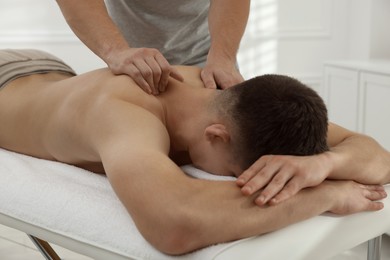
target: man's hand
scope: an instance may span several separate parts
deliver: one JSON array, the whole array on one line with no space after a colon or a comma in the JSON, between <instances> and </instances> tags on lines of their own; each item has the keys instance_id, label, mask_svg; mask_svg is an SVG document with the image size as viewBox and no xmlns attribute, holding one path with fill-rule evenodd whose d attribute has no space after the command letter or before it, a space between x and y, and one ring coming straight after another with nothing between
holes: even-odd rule
<instances>
[{"instance_id":1,"label":"man's hand","mask_svg":"<svg viewBox=\"0 0 390 260\"><path fill-rule=\"evenodd\" d=\"M184 80L181 74L172 66L168 62L158 50L149 48L129 48L111 53L107 63L109 67L114 74L126 74L130 76L146 93L156 95L165 91L168 81L169 76L170 76L180 81Z\"/></svg>"},{"instance_id":2,"label":"man's hand","mask_svg":"<svg viewBox=\"0 0 390 260\"><path fill-rule=\"evenodd\" d=\"M225 89L233 86L244 81L242 76L237 69L234 63L225 62L220 62L216 63L206 63L206 65L201 72L201 78L206 88L216 89L218 85L221 89Z\"/></svg>"},{"instance_id":3,"label":"man's hand","mask_svg":"<svg viewBox=\"0 0 390 260\"><path fill-rule=\"evenodd\" d=\"M379 185L365 185L357 183L353 181L325 181L321 186L326 186L331 189L330 193L334 201L333 205L329 211L336 214L341 215L346 215L355 213L363 211L374 211L382 209L384 207L383 203L378 201L387 197L387 194L383 186Z\"/></svg>"},{"instance_id":4,"label":"man's hand","mask_svg":"<svg viewBox=\"0 0 390 260\"><path fill-rule=\"evenodd\" d=\"M267 203L274 205L279 203L289 198L297 193L301 189L318 185L326 179L331 169L331 164L323 153L319 155L307 156L266 155L260 158L238 178L236 182L241 188L242 193L248 196L262 189L255 201L257 205L261 206Z\"/></svg>"}]
</instances>

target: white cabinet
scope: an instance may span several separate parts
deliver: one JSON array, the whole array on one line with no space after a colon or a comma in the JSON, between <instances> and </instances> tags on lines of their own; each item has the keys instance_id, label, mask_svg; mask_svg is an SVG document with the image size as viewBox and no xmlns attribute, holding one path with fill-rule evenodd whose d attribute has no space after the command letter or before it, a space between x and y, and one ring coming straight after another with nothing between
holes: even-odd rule
<instances>
[{"instance_id":1,"label":"white cabinet","mask_svg":"<svg viewBox=\"0 0 390 260\"><path fill-rule=\"evenodd\" d=\"M380 60L375 61L341 61L329 62L325 64L322 94L328 107L330 121L334 122L349 129L370 135L383 145L386 149L390 150L390 60Z\"/></svg>"}]
</instances>

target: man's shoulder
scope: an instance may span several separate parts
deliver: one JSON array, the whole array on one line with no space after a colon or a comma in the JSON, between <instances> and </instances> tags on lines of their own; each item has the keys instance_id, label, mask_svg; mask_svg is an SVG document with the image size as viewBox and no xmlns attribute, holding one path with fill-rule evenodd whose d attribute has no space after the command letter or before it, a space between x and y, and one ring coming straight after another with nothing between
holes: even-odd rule
<instances>
[{"instance_id":1,"label":"man's shoulder","mask_svg":"<svg viewBox=\"0 0 390 260\"><path fill-rule=\"evenodd\" d=\"M204 88L204 84L201 78L201 68L196 66L190 66L176 65L175 67L183 77L184 79L184 83L189 86L194 87L200 87Z\"/></svg>"}]
</instances>

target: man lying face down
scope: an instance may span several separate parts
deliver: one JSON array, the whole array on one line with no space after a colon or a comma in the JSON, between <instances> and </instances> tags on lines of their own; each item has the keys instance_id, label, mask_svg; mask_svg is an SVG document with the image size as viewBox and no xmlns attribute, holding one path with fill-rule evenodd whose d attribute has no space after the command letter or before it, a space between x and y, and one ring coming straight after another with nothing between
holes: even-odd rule
<instances>
[{"instance_id":1,"label":"man lying face down","mask_svg":"<svg viewBox=\"0 0 390 260\"><path fill-rule=\"evenodd\" d=\"M200 69L193 67L178 67L185 79L183 83L171 78L165 92L158 96L147 95L127 76L115 76L106 68L76 76L68 66L50 54L32 50L7 50L0 53L0 147L40 158L59 161L106 174L116 194L128 211L142 235L156 248L168 254L181 254L210 245L265 233L328 211L338 214L349 214L362 211L382 209L383 204L376 201L387 196L381 184L390 182L390 154L372 139L327 122L325 106L317 94L297 81L286 76L270 75L260 76L224 91L205 89L200 79ZM190 163L213 174L239 176L237 182L198 180L186 176L178 166ZM264 205L268 201L272 206Z\"/></svg>"},{"instance_id":2,"label":"man lying face down","mask_svg":"<svg viewBox=\"0 0 390 260\"><path fill-rule=\"evenodd\" d=\"M327 131L328 125L326 108L322 100L317 93L300 82L290 77L281 75L264 75L253 78L224 91L216 91L210 112L215 113L217 118L224 123L219 136L221 141L229 144L232 157L229 160L239 165L240 170L236 171L233 175L238 176L259 158L264 155L312 155L322 153L328 150L327 141ZM216 174L225 175L227 170L222 168L224 163L218 162L214 167L208 159L202 161L194 161L194 164Z\"/></svg>"}]
</instances>

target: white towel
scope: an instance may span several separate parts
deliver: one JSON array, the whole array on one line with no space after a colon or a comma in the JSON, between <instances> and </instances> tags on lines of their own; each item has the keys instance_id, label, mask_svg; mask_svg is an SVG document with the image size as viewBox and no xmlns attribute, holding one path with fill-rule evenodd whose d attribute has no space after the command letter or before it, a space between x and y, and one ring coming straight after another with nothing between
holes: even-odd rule
<instances>
[{"instance_id":1,"label":"white towel","mask_svg":"<svg viewBox=\"0 0 390 260\"><path fill-rule=\"evenodd\" d=\"M390 230L390 197L383 200L386 209L375 212L365 212L343 217L336 217L325 214L291 225L286 228L264 235L208 247L186 255L176 257L165 255L154 248L142 237L128 213L116 196L105 176L92 173L76 167L61 163L38 159L0 149L0 223L28 232L33 227L38 230L42 239L47 239L74 251L82 253L97 259L113 259L113 255L122 259L165 260L244 259L248 260L271 259L309 260L316 259L326 259L376 236ZM187 166L183 168L192 176L212 179L220 178ZM385 188L390 194L390 186Z\"/></svg>"},{"instance_id":2,"label":"white towel","mask_svg":"<svg viewBox=\"0 0 390 260\"><path fill-rule=\"evenodd\" d=\"M105 176L96 174L67 164L39 159L0 149L0 213L18 219L42 229L51 231L90 245L99 247L126 256L138 259L154 259L158 260L169 259L210 259L218 252L224 249L230 243L217 245L180 257L173 257L163 254L154 248L142 237L128 213L116 196ZM196 176L209 177L215 179L215 176L197 170L190 166L184 168Z\"/></svg>"},{"instance_id":3,"label":"white towel","mask_svg":"<svg viewBox=\"0 0 390 260\"><path fill-rule=\"evenodd\" d=\"M226 176L214 175L199 169L191 165L185 165L180 168L186 173L186 174L192 177L200 179L214 180L223 181L235 181L236 179L235 177L231 176Z\"/></svg>"}]
</instances>

